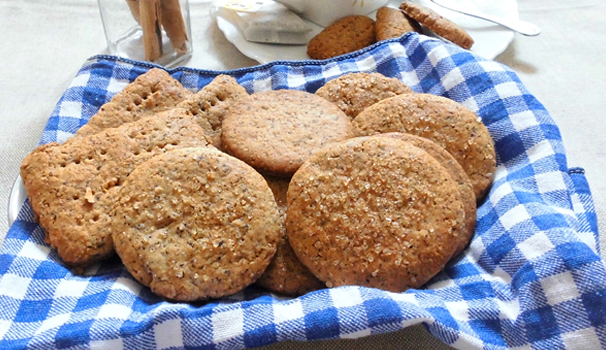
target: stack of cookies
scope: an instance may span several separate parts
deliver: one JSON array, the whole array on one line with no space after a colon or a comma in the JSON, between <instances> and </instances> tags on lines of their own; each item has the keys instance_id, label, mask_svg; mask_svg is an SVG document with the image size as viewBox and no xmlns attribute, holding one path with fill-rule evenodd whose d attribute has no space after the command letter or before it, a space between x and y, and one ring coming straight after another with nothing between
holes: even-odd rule
<instances>
[{"instance_id":1,"label":"stack of cookies","mask_svg":"<svg viewBox=\"0 0 606 350\"><path fill-rule=\"evenodd\" d=\"M52 143L38 147L23 160L21 175L37 220L45 230L47 241L65 263L81 273L95 262L106 259L117 252L131 274L154 292L170 299L188 301L233 294L254 282L263 272L275 254L280 232L278 207L271 190L261 175L245 163L218 150L222 120L231 104L248 94L232 77L219 76L196 94L191 93L163 70L153 69L138 78L99 110L79 132L63 144Z\"/></svg>"},{"instance_id":2,"label":"stack of cookies","mask_svg":"<svg viewBox=\"0 0 606 350\"><path fill-rule=\"evenodd\" d=\"M198 93L189 92L165 72L155 68L138 78L102 108L76 135L61 145L54 143L40 146L23 160L21 174L37 219L46 232L46 239L65 263L81 273L87 267L116 253L133 277L159 295L172 300L189 301L232 295L255 282L272 291L289 295L300 295L320 288L354 284L398 292L422 286L465 248L475 229L476 198L480 201L491 184L496 161L492 141L485 127L471 111L450 99L414 92L399 80L376 73L351 73L330 81L314 94L289 90L264 91L250 95L231 77L220 75Z\"/></svg>"},{"instance_id":3,"label":"stack of cookies","mask_svg":"<svg viewBox=\"0 0 606 350\"><path fill-rule=\"evenodd\" d=\"M310 40L307 47L307 54L314 59L327 59L362 49L376 42L392 38L397 38L409 32L415 32L422 33L422 27L426 28L437 35L449 41L466 49L470 49L474 42L470 35L462 28L455 23L443 17L434 11L417 3L410 1L404 1L398 9L387 7L380 7L376 15L376 21L367 16L359 15L354 15L341 18Z\"/></svg>"}]
</instances>

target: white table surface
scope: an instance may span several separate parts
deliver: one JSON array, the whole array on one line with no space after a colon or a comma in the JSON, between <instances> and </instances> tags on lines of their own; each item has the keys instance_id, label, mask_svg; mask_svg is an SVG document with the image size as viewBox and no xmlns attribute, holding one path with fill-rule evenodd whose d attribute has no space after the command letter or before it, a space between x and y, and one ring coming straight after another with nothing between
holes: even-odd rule
<instances>
[{"instance_id":1,"label":"white table surface","mask_svg":"<svg viewBox=\"0 0 606 350\"><path fill-rule=\"evenodd\" d=\"M548 109L560 128L567 154L569 167L583 167L586 171L598 215L601 246L606 245L606 182L603 177L606 170L606 2L602 0L518 0L520 18L532 21L544 30L540 36L532 38L517 35L508 49L494 60L513 68L530 91ZM36 147L44 127L56 103L86 59L96 54L107 53L105 38L96 0L1 0L0 8L0 89L0 242L8 231L7 206L10 192L24 157ZM209 15L210 0L190 0L194 53L192 58L183 65L197 68L224 70L256 65L258 63L241 54L224 36ZM418 325L398 332L353 340L323 341L308 343L282 342L263 349L388 349L447 348Z\"/></svg>"}]
</instances>

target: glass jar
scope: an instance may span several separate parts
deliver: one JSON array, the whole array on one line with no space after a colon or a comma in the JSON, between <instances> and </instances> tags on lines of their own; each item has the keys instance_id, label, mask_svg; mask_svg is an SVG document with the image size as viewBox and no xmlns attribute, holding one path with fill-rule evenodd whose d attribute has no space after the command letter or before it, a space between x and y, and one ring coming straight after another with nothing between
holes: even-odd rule
<instances>
[{"instance_id":1,"label":"glass jar","mask_svg":"<svg viewBox=\"0 0 606 350\"><path fill-rule=\"evenodd\" d=\"M110 54L135 60L153 62L168 68L174 67L190 58L192 52L191 29L189 7L189 0L98 0L99 7L108 46Z\"/></svg>"}]
</instances>

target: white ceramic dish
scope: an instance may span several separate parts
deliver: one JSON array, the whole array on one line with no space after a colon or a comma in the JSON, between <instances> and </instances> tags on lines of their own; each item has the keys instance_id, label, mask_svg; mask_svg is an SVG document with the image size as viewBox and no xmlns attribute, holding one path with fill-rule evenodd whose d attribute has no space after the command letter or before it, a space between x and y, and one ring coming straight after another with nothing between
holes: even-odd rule
<instances>
[{"instance_id":1,"label":"white ceramic dish","mask_svg":"<svg viewBox=\"0 0 606 350\"><path fill-rule=\"evenodd\" d=\"M421 4L432 9L463 27L474 39L474 44L471 51L487 59L493 59L507 49L514 37L514 32L501 26L457 13L441 7L428 0L415 0ZM227 11L215 10L214 14L217 20L217 24L228 40L236 46L244 55L257 61L262 64L278 60L303 60L310 59L306 52L306 45L282 45L247 42ZM518 19L518 6L516 0L448 0L465 7L470 7L480 12L496 16ZM309 21L305 21L313 28L312 33L318 34L323 28ZM402 0L390 0L386 6L397 8L401 4ZM368 15L374 17L376 11ZM433 33L425 33L431 35Z\"/></svg>"},{"instance_id":2,"label":"white ceramic dish","mask_svg":"<svg viewBox=\"0 0 606 350\"><path fill-rule=\"evenodd\" d=\"M9 201L7 210L8 214L8 226L10 227L17 217L22 205L27 197L27 194L22 182L21 176L18 176L14 183L9 197Z\"/></svg>"},{"instance_id":3,"label":"white ceramic dish","mask_svg":"<svg viewBox=\"0 0 606 350\"><path fill-rule=\"evenodd\" d=\"M338 0L320 1L298 0L274 0L281 3L293 11L299 14L304 18L324 27L329 25L342 17L350 15L364 15L376 10L380 7L388 3L388 0Z\"/></svg>"},{"instance_id":4,"label":"white ceramic dish","mask_svg":"<svg viewBox=\"0 0 606 350\"><path fill-rule=\"evenodd\" d=\"M261 63L266 63L278 60L295 60L310 59L306 52L306 45L285 45L260 43L247 41L233 18L233 12L224 10L220 8L213 7L212 11L217 21L218 26L225 35L227 39L237 47L244 55ZM304 21L313 29L307 35L311 38L321 32L324 28L304 19Z\"/></svg>"}]
</instances>

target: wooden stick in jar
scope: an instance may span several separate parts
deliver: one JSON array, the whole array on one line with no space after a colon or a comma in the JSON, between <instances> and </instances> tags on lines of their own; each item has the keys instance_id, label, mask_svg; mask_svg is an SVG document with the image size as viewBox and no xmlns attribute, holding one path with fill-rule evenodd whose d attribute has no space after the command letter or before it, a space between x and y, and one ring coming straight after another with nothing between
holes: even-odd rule
<instances>
[{"instance_id":1,"label":"wooden stick in jar","mask_svg":"<svg viewBox=\"0 0 606 350\"><path fill-rule=\"evenodd\" d=\"M162 24L167 35L170 39L171 46L173 47L178 54L183 54L187 52L187 33L180 5L179 0L161 0L162 20Z\"/></svg>"},{"instance_id":2,"label":"wooden stick in jar","mask_svg":"<svg viewBox=\"0 0 606 350\"><path fill-rule=\"evenodd\" d=\"M139 23L140 23L140 17L139 0L126 0L127 3L135 20Z\"/></svg>"},{"instance_id":3,"label":"wooden stick in jar","mask_svg":"<svg viewBox=\"0 0 606 350\"><path fill-rule=\"evenodd\" d=\"M139 10L140 22L143 32L143 42L144 46L145 60L150 61L156 61L163 54L162 49L161 18L161 9L160 0L139 0Z\"/></svg>"}]
</instances>

